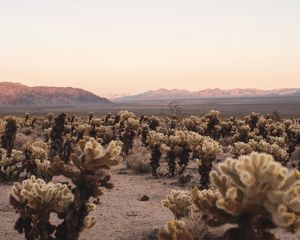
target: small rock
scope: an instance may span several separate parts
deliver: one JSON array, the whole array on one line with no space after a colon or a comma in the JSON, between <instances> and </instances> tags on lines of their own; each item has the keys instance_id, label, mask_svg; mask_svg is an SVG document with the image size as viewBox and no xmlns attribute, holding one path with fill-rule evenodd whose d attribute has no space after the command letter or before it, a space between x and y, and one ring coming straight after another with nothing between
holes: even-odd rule
<instances>
[{"instance_id":1,"label":"small rock","mask_svg":"<svg viewBox=\"0 0 300 240\"><path fill-rule=\"evenodd\" d=\"M132 211L130 212L126 212L126 216L130 217L134 216L138 216L140 214L137 212Z\"/></svg>"},{"instance_id":2,"label":"small rock","mask_svg":"<svg viewBox=\"0 0 300 240\"><path fill-rule=\"evenodd\" d=\"M128 173L125 171L119 171L118 174L122 175L126 175Z\"/></svg>"},{"instance_id":3,"label":"small rock","mask_svg":"<svg viewBox=\"0 0 300 240\"><path fill-rule=\"evenodd\" d=\"M149 201L150 198L148 196L144 195L143 196L140 200L141 201Z\"/></svg>"}]
</instances>

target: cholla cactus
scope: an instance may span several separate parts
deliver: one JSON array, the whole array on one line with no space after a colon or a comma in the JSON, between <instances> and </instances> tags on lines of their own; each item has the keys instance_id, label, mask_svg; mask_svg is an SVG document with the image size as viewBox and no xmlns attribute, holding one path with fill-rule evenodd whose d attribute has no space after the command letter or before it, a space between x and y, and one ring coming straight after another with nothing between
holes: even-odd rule
<instances>
[{"instance_id":1,"label":"cholla cactus","mask_svg":"<svg viewBox=\"0 0 300 240\"><path fill-rule=\"evenodd\" d=\"M121 151L121 147L117 143L116 141L112 141L105 150L93 137L87 142L85 144L82 140L79 144L79 148L80 152L79 156L73 154L71 158L73 162L79 169L87 171L91 171L95 172L100 169L105 168L116 165L120 163L122 159L120 156Z\"/></svg>"},{"instance_id":2,"label":"cholla cactus","mask_svg":"<svg viewBox=\"0 0 300 240\"><path fill-rule=\"evenodd\" d=\"M136 118L135 114L126 110L125 111L121 111L117 114L120 116L120 121L124 121L130 118Z\"/></svg>"},{"instance_id":3,"label":"cholla cactus","mask_svg":"<svg viewBox=\"0 0 300 240\"><path fill-rule=\"evenodd\" d=\"M255 129L257 125L258 120L259 122L260 114L258 113L252 112L251 114L245 117L245 122L250 126L251 130Z\"/></svg>"},{"instance_id":4,"label":"cholla cactus","mask_svg":"<svg viewBox=\"0 0 300 240\"><path fill-rule=\"evenodd\" d=\"M193 240L193 238L190 233L189 234L185 228L185 223L182 221L175 220L167 223L166 224L164 228L165 229L160 230L159 235L159 239L162 240Z\"/></svg>"},{"instance_id":5,"label":"cholla cactus","mask_svg":"<svg viewBox=\"0 0 300 240\"><path fill-rule=\"evenodd\" d=\"M204 116L205 121L207 125L206 128L206 134L210 136L215 139L219 138L219 134L218 131L219 127L218 126L221 121L221 114L219 111L211 110Z\"/></svg>"},{"instance_id":6,"label":"cholla cactus","mask_svg":"<svg viewBox=\"0 0 300 240\"><path fill-rule=\"evenodd\" d=\"M102 125L102 126L96 128L97 136L102 139L102 143L105 145L109 143L110 141L115 140L115 138L113 130L111 126L106 126Z\"/></svg>"},{"instance_id":7,"label":"cholla cactus","mask_svg":"<svg viewBox=\"0 0 300 240\"><path fill-rule=\"evenodd\" d=\"M21 151L13 150L15 149L12 150L10 155L8 155L8 151L5 149L1 148L0 151L0 179L5 181L10 180L16 180L18 179L21 172L23 171L22 164L24 157Z\"/></svg>"},{"instance_id":8,"label":"cholla cactus","mask_svg":"<svg viewBox=\"0 0 300 240\"><path fill-rule=\"evenodd\" d=\"M262 140L258 142L252 139L250 139L248 143L238 142L233 144L235 145L229 147L229 152L235 156L236 157L249 154L253 151L271 154L275 159L276 160L280 162L284 165L286 165L289 160L289 155L286 150L285 150L275 143L271 144L267 143L266 141Z\"/></svg>"},{"instance_id":9,"label":"cholla cactus","mask_svg":"<svg viewBox=\"0 0 300 240\"><path fill-rule=\"evenodd\" d=\"M156 128L160 126L160 121L158 117L152 116L148 119L148 125L150 130L152 131L158 129Z\"/></svg>"},{"instance_id":10,"label":"cholla cactus","mask_svg":"<svg viewBox=\"0 0 300 240\"><path fill-rule=\"evenodd\" d=\"M15 117L10 116L5 119L6 123L5 128L5 130L1 138L2 142L1 143L2 148L6 149L8 157L9 157L11 153L13 148L17 130L17 121Z\"/></svg>"},{"instance_id":11,"label":"cholla cactus","mask_svg":"<svg viewBox=\"0 0 300 240\"><path fill-rule=\"evenodd\" d=\"M238 157L242 155L246 155L250 154L254 150L251 145L252 144L241 142L235 142L233 146L229 146L229 153L231 153L234 157Z\"/></svg>"},{"instance_id":12,"label":"cholla cactus","mask_svg":"<svg viewBox=\"0 0 300 240\"><path fill-rule=\"evenodd\" d=\"M143 146L148 147L147 139L148 135L148 134L150 130L148 125L144 124L143 126L142 124L140 131L141 139Z\"/></svg>"},{"instance_id":13,"label":"cholla cactus","mask_svg":"<svg viewBox=\"0 0 300 240\"><path fill-rule=\"evenodd\" d=\"M238 224L238 228L228 230L224 235L229 239L245 240L260 239L273 239L273 234L267 231L272 228L281 227L290 230L298 230L300 218L299 212L300 190L300 173L296 171L290 171L282 166L269 155L260 153L253 153L247 156L243 156L236 160L229 158L224 162L219 164L216 171L212 171L210 175L212 183L215 191L194 189L192 192L192 197L195 211L202 213L207 224L211 226L219 226L228 223Z\"/></svg>"},{"instance_id":14,"label":"cholla cactus","mask_svg":"<svg viewBox=\"0 0 300 240\"><path fill-rule=\"evenodd\" d=\"M0 120L0 135L2 135L4 133L5 129L5 120L4 122L1 118Z\"/></svg>"},{"instance_id":15,"label":"cholla cactus","mask_svg":"<svg viewBox=\"0 0 300 240\"><path fill-rule=\"evenodd\" d=\"M185 118L182 120L182 125L189 131L199 132L198 133L205 131L204 130L203 128L200 128L201 124L201 119L199 117L195 116L189 116L191 117Z\"/></svg>"},{"instance_id":16,"label":"cholla cactus","mask_svg":"<svg viewBox=\"0 0 300 240\"><path fill-rule=\"evenodd\" d=\"M287 136L286 131L286 127L283 123L279 122L274 122L276 123L271 123L268 127L268 132L273 136L277 137L281 137L286 138Z\"/></svg>"},{"instance_id":17,"label":"cholla cactus","mask_svg":"<svg viewBox=\"0 0 300 240\"><path fill-rule=\"evenodd\" d=\"M69 206L73 201L74 197L70 189L65 185L58 183L46 183L43 179L38 179L34 176L31 176L31 178L26 180L21 183L15 183L10 194L10 204L16 209L20 216L15 225L15 229L22 233L24 232L26 239L53 239L52 235L54 227L50 222L50 214L53 212L61 215L67 211Z\"/></svg>"},{"instance_id":18,"label":"cholla cactus","mask_svg":"<svg viewBox=\"0 0 300 240\"><path fill-rule=\"evenodd\" d=\"M64 129L66 117L66 115L64 112L57 117L56 116L55 121L50 134L51 145L50 146L50 151L49 156L51 162L56 156L60 156L61 158L63 142Z\"/></svg>"},{"instance_id":19,"label":"cholla cactus","mask_svg":"<svg viewBox=\"0 0 300 240\"><path fill-rule=\"evenodd\" d=\"M157 131L150 131L148 134L147 140L148 146L151 150L151 159L150 163L152 170L152 176L157 177L157 169L159 168L160 164L160 159L162 155L161 146L166 140L166 136L164 134L156 132Z\"/></svg>"},{"instance_id":20,"label":"cholla cactus","mask_svg":"<svg viewBox=\"0 0 300 240\"><path fill-rule=\"evenodd\" d=\"M31 176L30 179L24 180L22 183L16 182L12 188L10 195L11 202L14 207L19 211L19 206L22 206L21 210L25 210L27 207L33 210L40 210L48 212L52 212L61 213L66 212L69 205L74 199L73 195L66 185L58 183L47 183L43 180L35 177L36 176Z\"/></svg>"},{"instance_id":21,"label":"cholla cactus","mask_svg":"<svg viewBox=\"0 0 300 240\"><path fill-rule=\"evenodd\" d=\"M34 141L36 142L26 144L24 150L24 154L25 158L23 164L24 168L26 169L27 175L34 175L47 181L51 181L51 177L47 171L48 167L50 166L50 162L48 160L48 144L44 142L40 141Z\"/></svg>"},{"instance_id":22,"label":"cholla cactus","mask_svg":"<svg viewBox=\"0 0 300 240\"><path fill-rule=\"evenodd\" d=\"M54 118L54 114L50 112L50 113L47 114L47 118L50 124Z\"/></svg>"},{"instance_id":23,"label":"cholla cactus","mask_svg":"<svg viewBox=\"0 0 300 240\"><path fill-rule=\"evenodd\" d=\"M180 175L183 174L184 171L187 165L188 165L190 152L191 151L188 140L189 139L189 135L194 133L195 132L183 131L175 131L175 134L170 136L169 137L169 144L171 148L171 151L174 151L175 155L179 158L179 162L178 163L181 169L178 174ZM170 170L173 166L170 166L170 163L169 166Z\"/></svg>"},{"instance_id":24,"label":"cholla cactus","mask_svg":"<svg viewBox=\"0 0 300 240\"><path fill-rule=\"evenodd\" d=\"M228 137L232 134L233 126L233 122L230 120L226 120L228 121L221 121L220 126L220 134L223 138Z\"/></svg>"},{"instance_id":25,"label":"cholla cactus","mask_svg":"<svg viewBox=\"0 0 300 240\"><path fill-rule=\"evenodd\" d=\"M94 112L90 112L89 115L89 123L90 123L94 116Z\"/></svg>"},{"instance_id":26,"label":"cholla cactus","mask_svg":"<svg viewBox=\"0 0 300 240\"><path fill-rule=\"evenodd\" d=\"M280 137L277 137L271 136L268 138L268 142L271 144L276 144L280 147L282 148L286 147L286 140L284 138Z\"/></svg>"},{"instance_id":27,"label":"cholla cactus","mask_svg":"<svg viewBox=\"0 0 300 240\"><path fill-rule=\"evenodd\" d=\"M200 189L204 189L208 187L209 183L209 174L211 170L213 163L215 160L218 154L222 153L222 149L219 143L211 138L206 136L204 137L200 135L195 133L191 133L189 136L188 141L191 151L192 150L194 158L200 159L201 160L198 168L198 171L201 177L200 182L200 186L199 184Z\"/></svg>"},{"instance_id":28,"label":"cholla cactus","mask_svg":"<svg viewBox=\"0 0 300 240\"><path fill-rule=\"evenodd\" d=\"M249 135L251 130L249 125L248 125L244 123L246 122L242 121L240 122L239 122L237 127L238 132L233 136L234 141L239 141L247 143L249 140Z\"/></svg>"},{"instance_id":29,"label":"cholla cactus","mask_svg":"<svg viewBox=\"0 0 300 240\"><path fill-rule=\"evenodd\" d=\"M167 208L171 210L175 217L175 219L179 220L184 217L186 217L190 214L192 203L192 199L190 193L187 191L180 191L172 190L168 196L167 194L167 199L163 200L162 201L162 205Z\"/></svg>"},{"instance_id":30,"label":"cholla cactus","mask_svg":"<svg viewBox=\"0 0 300 240\"><path fill-rule=\"evenodd\" d=\"M113 128L119 136L120 140L122 141L124 145L123 150L124 151L126 155L128 155L133 146L134 139L136 135L136 131L138 130L139 126L139 121L138 121L136 116L132 113L127 111L120 111L116 116L114 123Z\"/></svg>"},{"instance_id":31,"label":"cholla cactus","mask_svg":"<svg viewBox=\"0 0 300 240\"><path fill-rule=\"evenodd\" d=\"M256 149L256 151L260 152L264 152L272 155L275 159L276 160L280 162L284 165L285 165L288 163L289 159L289 155L286 150L283 149L278 145L276 143L270 144L263 140L262 140L257 144Z\"/></svg>"},{"instance_id":32,"label":"cholla cactus","mask_svg":"<svg viewBox=\"0 0 300 240\"><path fill-rule=\"evenodd\" d=\"M92 227L95 223L95 219L89 216L90 208L89 209L90 201L89 203L90 198L98 198L102 193L100 187L112 188L113 184L109 182L111 177L108 171L110 167L119 164L122 159L120 156L122 150L117 141L111 141L105 150L94 138L91 138L86 142L82 139L78 144L78 151L71 155L71 162L67 166L61 159L57 158L52 162L49 171L54 175L62 175L72 180L74 187L72 191L75 196L74 202L70 205L66 216L72 216L64 218L64 222L57 228L56 235L57 239L77 240L81 231L86 228Z\"/></svg>"}]
</instances>

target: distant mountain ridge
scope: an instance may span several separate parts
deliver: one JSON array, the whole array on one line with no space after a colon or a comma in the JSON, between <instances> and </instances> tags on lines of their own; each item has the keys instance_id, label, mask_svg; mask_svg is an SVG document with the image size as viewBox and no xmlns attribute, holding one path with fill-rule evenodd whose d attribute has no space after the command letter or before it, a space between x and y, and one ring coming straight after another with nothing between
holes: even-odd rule
<instances>
[{"instance_id":1,"label":"distant mountain ridge","mask_svg":"<svg viewBox=\"0 0 300 240\"><path fill-rule=\"evenodd\" d=\"M0 82L0 105L26 105L30 106L49 105L73 105L96 104L106 104L111 103L108 99L100 97L92 93L85 90L79 88L63 87L47 87L43 86L31 87L18 83L6 82Z\"/></svg>"},{"instance_id":2,"label":"distant mountain ridge","mask_svg":"<svg viewBox=\"0 0 300 240\"><path fill-rule=\"evenodd\" d=\"M150 100L162 100L171 99L169 100L184 99L206 98L215 97L244 97L267 96L287 96L300 95L300 88L285 88L268 90L264 90L252 88L248 88L242 89L240 88L225 90L217 88L213 89L206 89L198 91L190 91L186 90L174 89L170 90L161 88L162 89L148 91L140 94L122 97L113 100L118 101L127 101Z\"/></svg>"}]
</instances>

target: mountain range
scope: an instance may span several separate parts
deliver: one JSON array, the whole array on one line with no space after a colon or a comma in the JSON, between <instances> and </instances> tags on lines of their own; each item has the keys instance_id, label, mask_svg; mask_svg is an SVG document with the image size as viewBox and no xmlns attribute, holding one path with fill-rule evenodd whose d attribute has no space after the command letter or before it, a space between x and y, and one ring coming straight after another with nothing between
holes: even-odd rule
<instances>
[{"instance_id":1,"label":"mountain range","mask_svg":"<svg viewBox=\"0 0 300 240\"><path fill-rule=\"evenodd\" d=\"M111 95L107 98L101 97L88 91L79 88L65 87L47 87L43 86L31 87L19 83L5 82L0 82L0 105L31 106L70 106L104 104L108 104L114 102L133 102L159 100L172 100L189 99L206 98L239 97L289 96L300 96L300 88L285 88L269 90L264 90L252 88L240 89L240 88L224 90L218 88L212 89L206 89L198 91L192 91L176 89L169 90L161 88L161 89L149 91L135 95L130 95L126 96L122 95Z\"/></svg>"},{"instance_id":2,"label":"mountain range","mask_svg":"<svg viewBox=\"0 0 300 240\"><path fill-rule=\"evenodd\" d=\"M108 99L100 97L92 93L85 90L79 88L63 87L46 87L42 86L34 87L30 87L19 83L5 82L0 82L0 105L8 105L41 106L45 105L50 106L60 106L58 105L66 106L82 105L93 104L106 104L111 103Z\"/></svg>"},{"instance_id":3,"label":"mountain range","mask_svg":"<svg viewBox=\"0 0 300 240\"><path fill-rule=\"evenodd\" d=\"M206 89L198 91L190 91L186 90L174 89L170 90L161 88L162 89L148 91L140 94L121 97L120 98L112 99L112 101L123 102L129 101L152 100L165 100L188 99L204 98L231 97L245 97L268 96L291 96L295 95L300 96L300 88L285 88L268 90L264 90L252 88L248 88L242 89L240 88L225 90L217 88L213 89Z\"/></svg>"}]
</instances>

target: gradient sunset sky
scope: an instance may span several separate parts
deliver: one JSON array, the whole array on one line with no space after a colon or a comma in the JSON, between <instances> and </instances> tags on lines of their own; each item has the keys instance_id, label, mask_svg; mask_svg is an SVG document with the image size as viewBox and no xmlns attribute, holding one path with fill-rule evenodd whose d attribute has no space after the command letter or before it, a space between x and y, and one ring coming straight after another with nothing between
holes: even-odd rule
<instances>
[{"instance_id":1,"label":"gradient sunset sky","mask_svg":"<svg viewBox=\"0 0 300 240\"><path fill-rule=\"evenodd\" d=\"M70 86L84 88L98 94L117 93L136 93L159 88L199 90L206 88L243 88L250 87L268 89L286 87L300 87L300 0L158 0L6 0L0 2L0 81L20 82L27 85Z\"/></svg>"}]
</instances>

